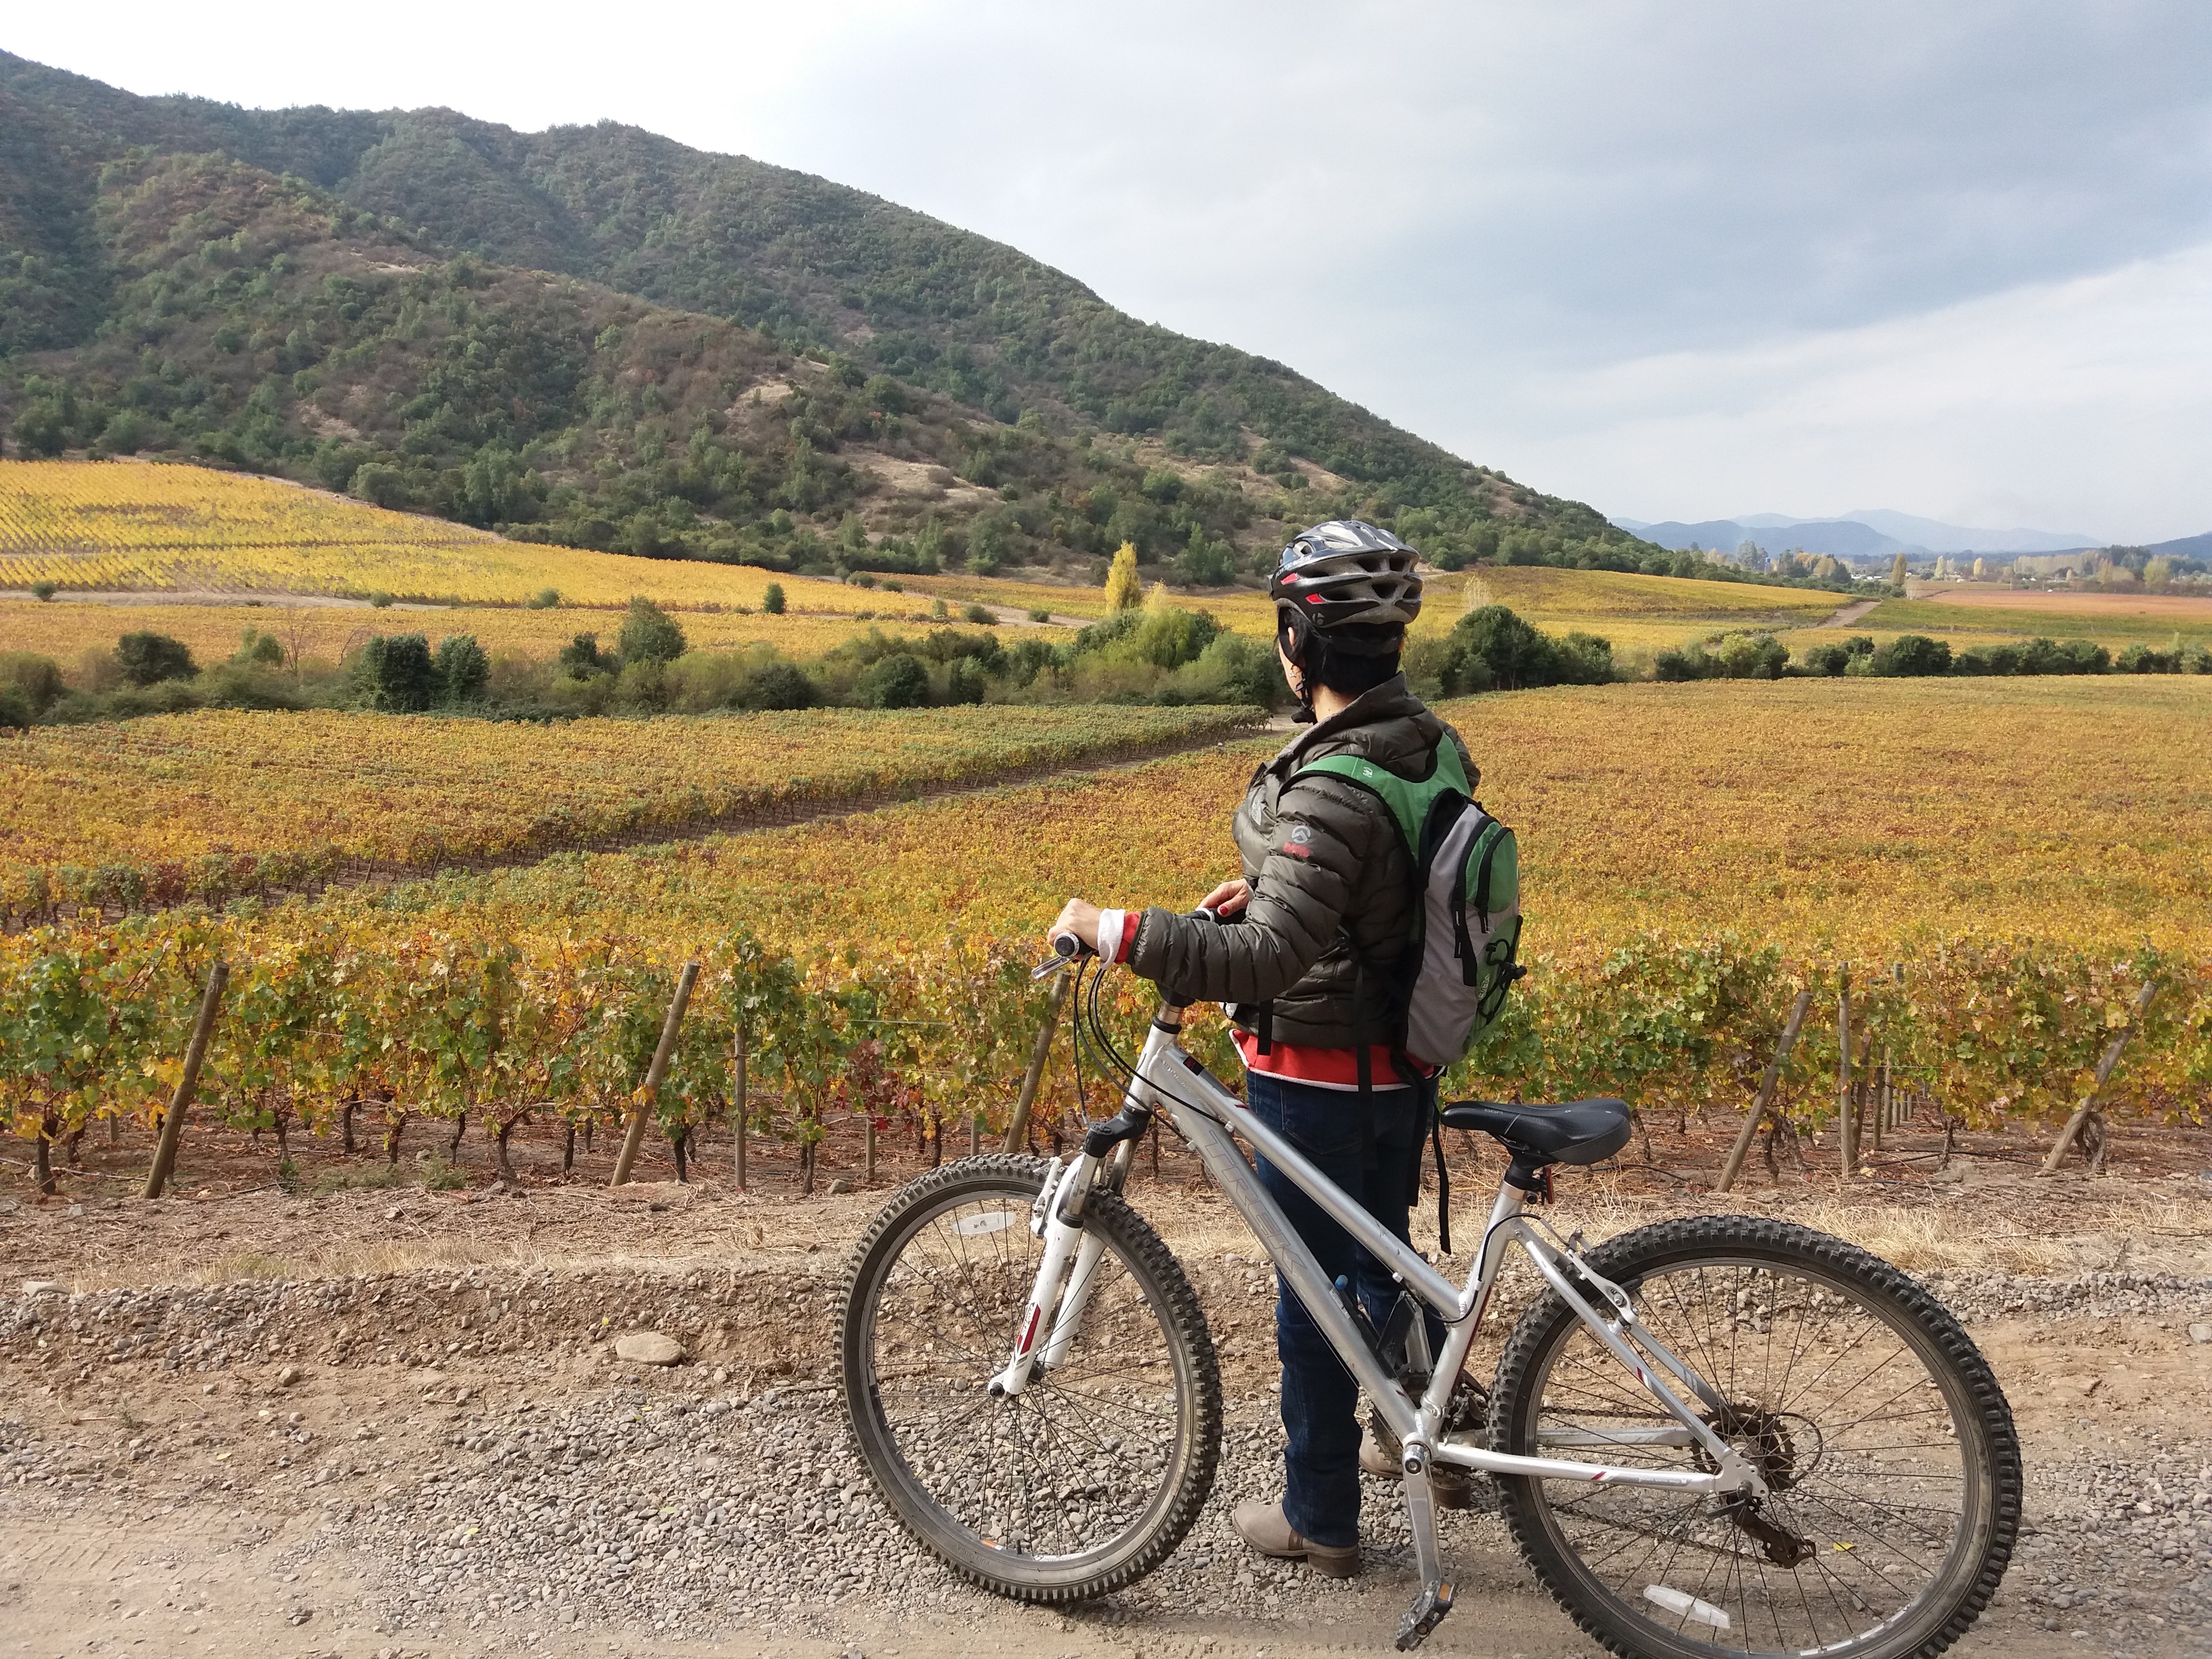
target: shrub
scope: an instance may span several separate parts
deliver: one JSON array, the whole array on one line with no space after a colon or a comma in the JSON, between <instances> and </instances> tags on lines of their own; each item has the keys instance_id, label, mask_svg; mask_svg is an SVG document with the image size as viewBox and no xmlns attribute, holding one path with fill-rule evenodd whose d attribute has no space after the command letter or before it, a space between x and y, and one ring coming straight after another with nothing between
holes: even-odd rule
<instances>
[{"instance_id":1,"label":"shrub","mask_svg":"<svg viewBox=\"0 0 2212 1659\"><path fill-rule=\"evenodd\" d=\"M240 647L235 656L236 661L280 667L286 658L283 645L276 636L249 629L242 635Z\"/></svg>"},{"instance_id":2,"label":"shrub","mask_svg":"<svg viewBox=\"0 0 2212 1659\"><path fill-rule=\"evenodd\" d=\"M29 700L19 687L12 684L0 683L0 729L25 729L32 724L34 715Z\"/></svg>"},{"instance_id":3,"label":"shrub","mask_svg":"<svg viewBox=\"0 0 2212 1659\"><path fill-rule=\"evenodd\" d=\"M1544 634L1504 605L1485 605L1462 617L1439 645L1423 642L1408 653L1408 674L1441 696L1569 684L1605 684L1613 677L1611 642L1591 634L1576 633L1563 640Z\"/></svg>"},{"instance_id":4,"label":"shrub","mask_svg":"<svg viewBox=\"0 0 2212 1659\"><path fill-rule=\"evenodd\" d=\"M1873 654L1873 672L1881 675L1911 678L1948 674L1952 665L1952 653L1948 642L1921 635L1901 635L1878 648Z\"/></svg>"},{"instance_id":5,"label":"shrub","mask_svg":"<svg viewBox=\"0 0 2212 1659\"><path fill-rule=\"evenodd\" d=\"M2114 672L2135 674L2174 672L2178 666L2178 653L2163 653L2156 651L2140 641L2125 648L2113 664Z\"/></svg>"},{"instance_id":6,"label":"shrub","mask_svg":"<svg viewBox=\"0 0 2212 1659\"><path fill-rule=\"evenodd\" d=\"M37 599L42 602L49 602L52 600L58 590L56 582L47 580L40 580L31 584L31 592Z\"/></svg>"},{"instance_id":7,"label":"shrub","mask_svg":"<svg viewBox=\"0 0 2212 1659\"><path fill-rule=\"evenodd\" d=\"M963 620L972 624L990 626L997 623L998 618L994 611L981 603L969 603L963 612Z\"/></svg>"},{"instance_id":8,"label":"shrub","mask_svg":"<svg viewBox=\"0 0 2212 1659\"><path fill-rule=\"evenodd\" d=\"M1871 656L1875 647L1871 635L1855 635L1839 644L1829 644L1814 647L1806 653L1804 663L1806 672L1815 675L1840 676L1846 672L1853 660Z\"/></svg>"},{"instance_id":9,"label":"shrub","mask_svg":"<svg viewBox=\"0 0 2212 1659\"><path fill-rule=\"evenodd\" d=\"M198 672L188 647L180 641L148 630L124 635L118 640L114 655L125 678L134 686L147 687L164 681L190 679Z\"/></svg>"},{"instance_id":10,"label":"shrub","mask_svg":"<svg viewBox=\"0 0 2212 1659\"><path fill-rule=\"evenodd\" d=\"M625 664L644 661L670 662L685 653L686 639L679 625L653 601L640 595L632 599L619 638L619 651Z\"/></svg>"},{"instance_id":11,"label":"shrub","mask_svg":"<svg viewBox=\"0 0 2212 1659\"><path fill-rule=\"evenodd\" d=\"M928 702L929 686L928 672L919 657L905 651L880 659L862 672L854 687L868 707L884 709L922 707Z\"/></svg>"},{"instance_id":12,"label":"shrub","mask_svg":"<svg viewBox=\"0 0 2212 1659\"><path fill-rule=\"evenodd\" d=\"M443 701L453 705L480 699L490 675L489 656L472 635L446 636L438 646L434 665Z\"/></svg>"},{"instance_id":13,"label":"shrub","mask_svg":"<svg viewBox=\"0 0 2212 1659\"><path fill-rule=\"evenodd\" d=\"M2024 674L2080 674L2108 672L2112 665L2111 653L2104 647L2088 640L2070 640L2062 643L2038 635L2021 648L2020 672Z\"/></svg>"},{"instance_id":14,"label":"shrub","mask_svg":"<svg viewBox=\"0 0 2212 1659\"><path fill-rule=\"evenodd\" d=\"M975 658L961 657L953 659L948 665L947 673L946 702L952 704L980 704L984 701L987 687L987 677L981 665Z\"/></svg>"},{"instance_id":15,"label":"shrub","mask_svg":"<svg viewBox=\"0 0 2212 1659\"><path fill-rule=\"evenodd\" d=\"M786 612L786 597L784 589L780 583L772 582L767 585L763 596L762 610L768 614L781 615Z\"/></svg>"},{"instance_id":16,"label":"shrub","mask_svg":"<svg viewBox=\"0 0 2212 1659\"><path fill-rule=\"evenodd\" d=\"M384 463L368 462L356 470L348 485L347 494L380 507L398 508L407 505L408 495L405 476L396 467Z\"/></svg>"},{"instance_id":17,"label":"shrub","mask_svg":"<svg viewBox=\"0 0 2212 1659\"><path fill-rule=\"evenodd\" d=\"M1032 623L1049 623L1053 613L1046 607L1031 608L1028 612L1029 618Z\"/></svg>"},{"instance_id":18,"label":"shrub","mask_svg":"<svg viewBox=\"0 0 2212 1659\"><path fill-rule=\"evenodd\" d=\"M64 694L65 688L59 666L49 658L29 652L0 652L0 686L10 689L20 695L32 716L43 715Z\"/></svg>"},{"instance_id":19,"label":"shrub","mask_svg":"<svg viewBox=\"0 0 2212 1659\"><path fill-rule=\"evenodd\" d=\"M436 700L441 688L427 637L418 633L402 635L373 637L363 649L359 672L372 706L384 712L408 713L425 711Z\"/></svg>"},{"instance_id":20,"label":"shrub","mask_svg":"<svg viewBox=\"0 0 2212 1659\"><path fill-rule=\"evenodd\" d=\"M609 672L615 666L600 651L595 633L583 633L574 636L570 643L561 649L557 659L560 668L567 675L580 678L593 673Z\"/></svg>"},{"instance_id":21,"label":"shrub","mask_svg":"<svg viewBox=\"0 0 2212 1659\"><path fill-rule=\"evenodd\" d=\"M372 608L380 609L391 608L396 601L394 596L388 592L380 590L372 592L368 598L368 602Z\"/></svg>"},{"instance_id":22,"label":"shrub","mask_svg":"<svg viewBox=\"0 0 2212 1659\"><path fill-rule=\"evenodd\" d=\"M733 696L733 706L753 710L788 710L811 708L820 702L820 690L805 672L792 663L775 662L763 666L749 676Z\"/></svg>"},{"instance_id":23,"label":"shrub","mask_svg":"<svg viewBox=\"0 0 2212 1659\"><path fill-rule=\"evenodd\" d=\"M560 595L557 588L548 586L538 591L527 600L527 609L540 610L556 608L560 602Z\"/></svg>"}]
</instances>

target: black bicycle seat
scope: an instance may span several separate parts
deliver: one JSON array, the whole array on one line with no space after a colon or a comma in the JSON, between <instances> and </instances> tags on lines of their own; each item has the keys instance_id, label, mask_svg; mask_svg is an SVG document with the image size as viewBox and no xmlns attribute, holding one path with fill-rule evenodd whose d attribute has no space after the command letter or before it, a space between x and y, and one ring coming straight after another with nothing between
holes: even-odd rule
<instances>
[{"instance_id":1,"label":"black bicycle seat","mask_svg":"<svg viewBox=\"0 0 2212 1659\"><path fill-rule=\"evenodd\" d=\"M1474 1100L1448 1103L1442 1108L1442 1121L1450 1127L1480 1131L1494 1136L1516 1153L1527 1153L1534 1163L1594 1164L1613 1155L1627 1144L1632 1132L1626 1103L1613 1098L1596 1098L1556 1104L1528 1104Z\"/></svg>"}]
</instances>

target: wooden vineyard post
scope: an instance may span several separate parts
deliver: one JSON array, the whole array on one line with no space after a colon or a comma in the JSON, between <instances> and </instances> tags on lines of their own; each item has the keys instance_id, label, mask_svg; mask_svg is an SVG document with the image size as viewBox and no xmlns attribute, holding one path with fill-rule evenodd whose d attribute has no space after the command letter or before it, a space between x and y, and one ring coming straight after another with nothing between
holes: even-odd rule
<instances>
[{"instance_id":1,"label":"wooden vineyard post","mask_svg":"<svg viewBox=\"0 0 2212 1659\"><path fill-rule=\"evenodd\" d=\"M1856 1114L1853 1095L1849 967L1846 963L1840 972L1838 1006L1838 1139L1842 1175L1848 1180L1857 1168Z\"/></svg>"},{"instance_id":2,"label":"wooden vineyard post","mask_svg":"<svg viewBox=\"0 0 2212 1659\"><path fill-rule=\"evenodd\" d=\"M742 1010L734 1027L733 1051L734 1179L738 1191L746 1190L748 1177L749 1094L748 1050Z\"/></svg>"},{"instance_id":3,"label":"wooden vineyard post","mask_svg":"<svg viewBox=\"0 0 2212 1659\"><path fill-rule=\"evenodd\" d=\"M1052 1039L1073 983L1073 974L1062 973L1047 1014L1039 1030L1003 1142L1002 1150L1010 1154L1024 1152L1033 1105L1048 1060Z\"/></svg>"},{"instance_id":4,"label":"wooden vineyard post","mask_svg":"<svg viewBox=\"0 0 2212 1659\"><path fill-rule=\"evenodd\" d=\"M873 1114L864 1114L864 1184L872 1185L876 1177L877 1153L877 1133L876 1121Z\"/></svg>"},{"instance_id":5,"label":"wooden vineyard post","mask_svg":"<svg viewBox=\"0 0 2212 1659\"><path fill-rule=\"evenodd\" d=\"M2136 998L2128 1023L2111 1039L2098 1065L2091 1089L2069 1120L2039 1171L2045 1176L2057 1173L2066 1152L2094 1112L2099 1098L2115 1070L2124 1047L2142 1020L2155 994L2156 981L2147 981Z\"/></svg>"},{"instance_id":6,"label":"wooden vineyard post","mask_svg":"<svg viewBox=\"0 0 2212 1659\"><path fill-rule=\"evenodd\" d=\"M227 964L218 959L212 966L188 1045L183 1069L163 1120L161 1132L143 1194L148 1199L161 1198L173 1170L185 1115L193 1096L219 1005L227 987L228 974Z\"/></svg>"},{"instance_id":7,"label":"wooden vineyard post","mask_svg":"<svg viewBox=\"0 0 2212 1659\"><path fill-rule=\"evenodd\" d=\"M700 969L696 962L687 963L681 971L641 1091L642 1099L634 1105L624 1143L619 1154L611 1185L626 1184L642 1140L647 1116L656 1105L659 1091L671 1059L686 1006Z\"/></svg>"},{"instance_id":8,"label":"wooden vineyard post","mask_svg":"<svg viewBox=\"0 0 2212 1659\"><path fill-rule=\"evenodd\" d=\"M1875 1109L1873 1115L1873 1151L1881 1152L1884 1147L1884 1131L1893 1127L1889 1121L1891 1110L1891 1051L1886 1044L1875 1086Z\"/></svg>"},{"instance_id":9,"label":"wooden vineyard post","mask_svg":"<svg viewBox=\"0 0 2212 1659\"><path fill-rule=\"evenodd\" d=\"M983 1114L979 1110L970 1115L968 1155L971 1158L979 1157L983 1121Z\"/></svg>"},{"instance_id":10,"label":"wooden vineyard post","mask_svg":"<svg viewBox=\"0 0 2212 1659\"><path fill-rule=\"evenodd\" d=\"M1868 1125L1873 1096L1874 1071L1872 1059L1872 1039L1870 1031L1863 1035L1858 1043L1850 1092L1852 1103L1854 1155L1862 1158L1867 1149ZM1874 1136L1874 1145L1879 1147L1880 1139L1878 1132Z\"/></svg>"},{"instance_id":11,"label":"wooden vineyard post","mask_svg":"<svg viewBox=\"0 0 2212 1659\"><path fill-rule=\"evenodd\" d=\"M1801 990L1747 1116L1732 1146L1714 1190L1723 1193L1729 1191L1737 1177L1759 1124L1770 1110L1783 1066L1795 1044L1810 1006L1812 993L1809 989Z\"/></svg>"}]
</instances>

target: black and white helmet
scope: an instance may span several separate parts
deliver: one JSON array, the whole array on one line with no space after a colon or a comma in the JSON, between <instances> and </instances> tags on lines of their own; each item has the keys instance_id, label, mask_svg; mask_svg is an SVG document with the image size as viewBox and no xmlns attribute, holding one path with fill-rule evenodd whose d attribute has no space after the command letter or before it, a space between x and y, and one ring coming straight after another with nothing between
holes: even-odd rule
<instances>
[{"instance_id":1,"label":"black and white helmet","mask_svg":"<svg viewBox=\"0 0 2212 1659\"><path fill-rule=\"evenodd\" d=\"M1415 570L1418 554L1394 535L1363 520L1329 520L1303 531L1283 551L1269 586L1282 630L1300 642L1311 633L1333 634L1339 629L1360 629L1362 642L1372 641L1375 650L1396 650L1383 630L1401 629L1419 615L1423 583Z\"/></svg>"}]
</instances>

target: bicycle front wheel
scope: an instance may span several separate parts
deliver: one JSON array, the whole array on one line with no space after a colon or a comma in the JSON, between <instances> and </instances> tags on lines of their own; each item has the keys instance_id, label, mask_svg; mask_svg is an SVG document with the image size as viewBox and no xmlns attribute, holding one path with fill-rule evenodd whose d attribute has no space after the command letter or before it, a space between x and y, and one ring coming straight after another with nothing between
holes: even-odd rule
<instances>
[{"instance_id":1,"label":"bicycle front wheel","mask_svg":"<svg viewBox=\"0 0 2212 1659\"><path fill-rule=\"evenodd\" d=\"M1195 1295L1158 1237L1115 1194L1094 1191L1085 1201L1085 1228L1102 1246L1083 1316L1060 1364L1041 1367L1024 1393L993 1399L986 1387L1008 1361L1044 1249L1028 1224L1047 1165L1035 1158L990 1155L949 1165L910 1182L879 1213L857 1251L839 1322L843 1394L854 1442L879 1489L915 1539L981 1587L1027 1601L1066 1602L1118 1589L1151 1571L1178 1545L1210 1494L1220 1451L1222 1400L1216 1357Z\"/></svg>"},{"instance_id":2,"label":"bicycle front wheel","mask_svg":"<svg viewBox=\"0 0 2212 1659\"><path fill-rule=\"evenodd\" d=\"M1759 1503L1589 1480L1504 1480L1508 1517L1528 1564L1586 1632L1618 1654L1644 1659L1817 1652L1839 1659L1897 1659L1942 1653L1972 1624L2002 1579L2019 1527L2023 1477L2009 1410L1984 1359L1953 1317L1909 1276L1844 1242L1793 1224L1718 1215L1659 1224L1615 1238L1588 1256L1591 1267L1629 1291L1648 1331L1727 1402L1702 1414L1763 1475L1770 1495ZM1494 1449L1610 1466L1711 1470L1711 1459L1556 1296L1548 1295L1522 1319L1501 1358L1490 1424Z\"/></svg>"}]
</instances>

